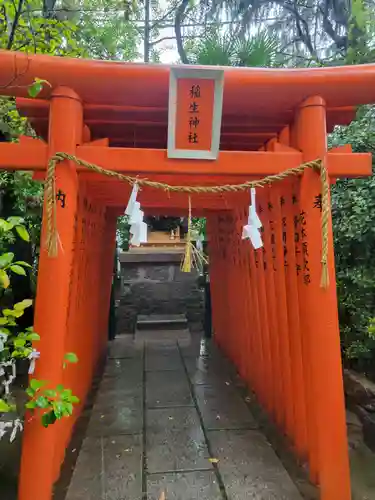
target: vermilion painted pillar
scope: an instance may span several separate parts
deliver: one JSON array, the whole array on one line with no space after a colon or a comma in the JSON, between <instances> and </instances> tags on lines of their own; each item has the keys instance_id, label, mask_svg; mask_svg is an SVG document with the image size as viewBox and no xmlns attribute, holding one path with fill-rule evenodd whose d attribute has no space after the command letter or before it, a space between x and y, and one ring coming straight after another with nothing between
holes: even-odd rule
<instances>
[{"instance_id":1,"label":"vermilion painted pillar","mask_svg":"<svg viewBox=\"0 0 375 500\"><path fill-rule=\"evenodd\" d=\"M287 307L288 332L291 362L291 377L294 405L294 443L296 452L301 461L305 461L308 455L307 430L306 395L306 387L302 354L302 334L300 326L299 302L296 266L295 242L296 236L294 216L294 207L298 197L295 197L295 186L299 184L297 179L285 179L281 185L283 200L281 209L282 215L283 247L287 249L284 256L285 266L285 279ZM290 142L290 131L288 126L280 133L279 142L288 150Z\"/></svg>"},{"instance_id":2,"label":"vermilion painted pillar","mask_svg":"<svg viewBox=\"0 0 375 500\"><path fill-rule=\"evenodd\" d=\"M218 331L217 339L221 348L227 353L227 340L230 324L230 312L227 307L228 301L229 274L227 265L226 264L226 260L229 254L227 227L227 216L223 213L218 214L217 236L217 240L219 256L220 284L220 328Z\"/></svg>"},{"instance_id":3,"label":"vermilion painted pillar","mask_svg":"<svg viewBox=\"0 0 375 500\"><path fill-rule=\"evenodd\" d=\"M209 274L210 286L211 300L212 308L211 306L213 338L216 335L220 324L219 317L219 312L220 310L219 305L220 279L218 265L218 253L216 233L217 229L217 217L214 215L207 215L206 220L206 230L208 245Z\"/></svg>"},{"instance_id":4,"label":"vermilion painted pillar","mask_svg":"<svg viewBox=\"0 0 375 500\"><path fill-rule=\"evenodd\" d=\"M280 416L283 409L283 402L279 391L281 380L281 373L277 373L280 366L278 355L276 350L279 338L276 312L277 306L275 288L275 278L274 245L273 241L274 231L274 219L269 200L269 188L257 189L258 207L258 213L262 222L262 232L263 248L257 252L263 255L263 265L259 267L262 275L259 283L261 287L261 297L263 297L264 307L264 315L262 329L263 343L265 351L265 369L268 373L267 377L269 381L267 393L268 405L268 409L275 422L280 424L281 420Z\"/></svg>"},{"instance_id":5,"label":"vermilion painted pillar","mask_svg":"<svg viewBox=\"0 0 375 500\"><path fill-rule=\"evenodd\" d=\"M241 377L248 383L250 383L251 375L251 331L252 327L250 319L251 299L251 289L249 281L250 275L250 269L246 262L248 246L249 242L242 240L242 233L243 227L247 222L248 214L248 210L246 206L242 206L237 211L238 217L238 221L236 230L238 235L238 243L237 247L239 267L239 275L241 282L241 288L239 292L243 300L239 301L241 308L241 366Z\"/></svg>"},{"instance_id":6,"label":"vermilion painted pillar","mask_svg":"<svg viewBox=\"0 0 375 500\"><path fill-rule=\"evenodd\" d=\"M275 260L274 260L276 268L275 275L275 285L278 332L278 340L279 354L281 362L281 370L283 398L284 412L284 429L289 437L292 438L295 421L294 416L294 407L296 395L293 395L292 386L291 360L289 331L288 326L287 293L285 275L285 257L284 233L286 222L283 218L281 210L283 205L283 183L275 183L269 190L269 201L272 207L273 221L273 231Z\"/></svg>"},{"instance_id":7,"label":"vermilion painted pillar","mask_svg":"<svg viewBox=\"0 0 375 500\"><path fill-rule=\"evenodd\" d=\"M259 356L257 340L260 332L258 299L257 292L257 285L255 276L255 272L253 268L251 259L253 251L252 244L246 240L242 242L244 265L244 273L246 273L246 285L247 289L246 293L247 303L247 348L248 378L247 380L252 389L257 393L259 389L258 382L259 375L258 365L261 361ZM248 208L245 212L245 220L247 223L248 212Z\"/></svg>"},{"instance_id":8,"label":"vermilion painted pillar","mask_svg":"<svg viewBox=\"0 0 375 500\"><path fill-rule=\"evenodd\" d=\"M331 219L329 226L329 252L328 261L330 284L327 290L320 287L321 267L321 213L317 205L321 189L320 175L309 169L302 176L300 190L301 225L305 228L303 242L308 270L304 275L305 291L303 299L305 303L304 311L306 318L302 334L306 339L308 359L303 360L309 364L310 384L311 389L309 411L314 412L316 425L318 472L322 500L350 500L351 496L348 453L339 333ZM313 97L305 101L297 113L295 130L297 145L302 150L304 162L320 158L324 160L327 151L326 136L326 110L324 101L319 97Z\"/></svg>"},{"instance_id":9,"label":"vermilion painted pillar","mask_svg":"<svg viewBox=\"0 0 375 500\"><path fill-rule=\"evenodd\" d=\"M229 226L230 251L227 260L227 264L229 267L229 276L231 283L229 299L228 305L229 304L231 315L229 342L229 347L232 359L237 368L238 372L243 375L241 363L242 363L241 335L243 324L243 319L241 315L242 301L236 300L236 295L243 297L241 289L241 282L238 247L240 242L238 236L238 215L237 210L233 210L231 214L231 222Z\"/></svg>"},{"instance_id":10,"label":"vermilion painted pillar","mask_svg":"<svg viewBox=\"0 0 375 500\"><path fill-rule=\"evenodd\" d=\"M243 226L247 221L246 207L240 207L237 211L238 221L237 220L238 246L237 245L239 276L241 281L241 288L239 292L243 298L240 302L241 310L241 350L240 354L241 358L241 371L240 373L244 381L248 382L250 373L249 364L250 360L249 343L250 322L249 321L249 301L250 303L248 280L248 270L245 263L245 249L244 242L242 239L242 230Z\"/></svg>"},{"instance_id":11,"label":"vermilion painted pillar","mask_svg":"<svg viewBox=\"0 0 375 500\"><path fill-rule=\"evenodd\" d=\"M100 302L98 306L100 309L100 319L99 323L100 327L99 333L98 331L100 348L99 355L103 355L108 339L108 325L111 293L113 274L114 259L116 246L116 237L117 217L115 213L107 209L105 217L105 222L103 230L103 244L101 254L101 261L99 271L101 278L101 285Z\"/></svg>"},{"instance_id":12,"label":"vermilion painted pillar","mask_svg":"<svg viewBox=\"0 0 375 500\"><path fill-rule=\"evenodd\" d=\"M227 357L231 358L230 343L233 339L231 337L233 312L228 305L230 300L232 287L232 281L231 270L232 262L228 262L231 257L231 248L230 233L229 229L231 216L226 214L219 217L219 244L221 260L221 270L225 285L222 290L221 307L225 308L225 312L223 309L222 334L220 341L220 345Z\"/></svg>"},{"instance_id":13,"label":"vermilion painted pillar","mask_svg":"<svg viewBox=\"0 0 375 500\"><path fill-rule=\"evenodd\" d=\"M208 242L209 275L210 283L211 301L212 307L211 306L212 321L213 337L216 341L220 333L221 324L220 317L220 265L217 234L218 228L218 216L210 213L206 218L206 230Z\"/></svg>"},{"instance_id":14,"label":"vermilion painted pillar","mask_svg":"<svg viewBox=\"0 0 375 500\"><path fill-rule=\"evenodd\" d=\"M236 280L238 284L237 295L243 299L235 301L238 321L237 334L237 346L238 371L243 380L247 380L248 370L248 366L247 366L249 359L247 349L247 338L249 331L247 321L247 311L248 293L246 281L247 277L247 271L244 267L243 250L242 230L247 218L245 215L243 206L239 205L238 209L235 210L234 231L234 246L235 258L234 271L236 275Z\"/></svg>"},{"instance_id":15,"label":"vermilion painted pillar","mask_svg":"<svg viewBox=\"0 0 375 500\"><path fill-rule=\"evenodd\" d=\"M56 190L65 194L65 207L57 201L57 225L61 245L57 258L49 258L43 243L40 256L35 317L35 329L40 335L41 339L38 344L41 354L34 377L49 381L52 386L62 382L62 370L66 336L70 286L70 279L72 268L76 210L77 206L77 177L75 165L66 161L59 164L56 169ZM60 464L65 452L58 445L59 422L45 430L37 419L26 424L24 433L18 500L51 500L53 482L56 480L55 456ZM53 91L50 106L49 139L49 155L59 151L75 154L77 144L81 143L83 126L82 117L82 105L78 96L69 88L59 87ZM43 239L45 238L46 216L44 211L43 218Z\"/></svg>"}]
</instances>

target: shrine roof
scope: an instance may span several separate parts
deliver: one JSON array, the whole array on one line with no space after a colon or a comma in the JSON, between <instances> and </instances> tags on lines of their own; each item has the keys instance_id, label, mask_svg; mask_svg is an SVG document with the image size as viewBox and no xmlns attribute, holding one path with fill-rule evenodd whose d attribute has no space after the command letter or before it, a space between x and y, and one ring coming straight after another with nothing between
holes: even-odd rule
<instances>
[{"instance_id":1,"label":"shrine roof","mask_svg":"<svg viewBox=\"0 0 375 500\"><path fill-rule=\"evenodd\" d=\"M0 51L0 94L19 96L18 105L22 113L29 116L39 135L46 136L48 128L48 101L50 90L46 88L37 99L27 99L27 86L31 84L35 77L46 80L54 87L65 85L74 90L83 100L85 122L90 127L92 140L107 137L111 146L165 148L167 141L169 79L170 66L158 64L128 63L66 58ZM277 69L224 67L224 89L221 149L230 150L241 150L256 149L273 137L292 120L294 111L306 97L320 95L327 102L327 127L329 132L337 124L347 124L353 119L356 106L375 102L375 65L363 65L308 69Z\"/></svg>"}]
</instances>

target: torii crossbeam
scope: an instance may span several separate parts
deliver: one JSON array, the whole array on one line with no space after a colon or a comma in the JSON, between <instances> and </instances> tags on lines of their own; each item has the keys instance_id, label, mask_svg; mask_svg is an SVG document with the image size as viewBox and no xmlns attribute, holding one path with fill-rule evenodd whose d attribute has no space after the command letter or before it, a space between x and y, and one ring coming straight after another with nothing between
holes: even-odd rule
<instances>
[{"instance_id":1,"label":"torii crossbeam","mask_svg":"<svg viewBox=\"0 0 375 500\"><path fill-rule=\"evenodd\" d=\"M188 125L180 120L181 88L178 83L170 88L171 68L167 66L106 62L22 54L0 51L0 94L16 96L19 112L28 117L39 139L22 137L18 143L0 143L0 169L32 170L36 179L44 180L49 158L57 152L65 152L106 169L176 184L214 185L262 178L316 159L324 160L332 183L338 178L372 175L371 155L352 153L350 146L327 151L327 134L336 125L348 124L354 117L356 106L375 102L375 65L295 70L247 68L219 68L220 75L214 83L200 82L207 93L223 84L221 127L213 119L201 134L213 158L200 159L197 132L181 135ZM254 251L248 241L241 241L241 229L247 217L249 193L193 195L192 205L196 215L207 217L215 340L228 355L291 444L299 461L308 462L311 480L320 486L321 500L351 500L331 224L329 220L329 288L322 289L319 282L322 240L319 201L321 186L319 176L311 169L298 178L258 191L258 207L264 228L264 250ZM56 207L61 248L56 258L50 258L43 247L40 257L35 322L35 329L41 336L37 376L54 384L65 382L85 401L98 360L106 353L108 312L117 216L122 213L130 195L129 186L64 161L56 167L56 188L64 193L66 202ZM26 424L18 500L50 500L72 430L73 420L65 420L46 430L36 421ZM151 213L180 215L187 212L187 195L144 189L140 194L141 205ZM37 78L47 80L52 87L44 89L38 99L28 99L27 88ZM185 80L210 78L210 68L184 67ZM81 362L67 371L62 370L62 358L66 351L76 352ZM171 115L175 120L175 148L188 151L186 158L177 157L170 147ZM211 116L211 103L202 101L202 120ZM190 127L197 127L197 106L194 101L195 122L189 121ZM215 157L214 144L217 138L220 152ZM176 98L171 100L171 88Z\"/></svg>"}]
</instances>

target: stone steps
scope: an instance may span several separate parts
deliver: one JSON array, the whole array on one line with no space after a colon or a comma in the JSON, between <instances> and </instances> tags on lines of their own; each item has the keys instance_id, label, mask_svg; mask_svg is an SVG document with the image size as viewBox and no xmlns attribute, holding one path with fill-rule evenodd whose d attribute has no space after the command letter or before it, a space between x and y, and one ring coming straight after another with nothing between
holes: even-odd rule
<instances>
[{"instance_id":1,"label":"stone steps","mask_svg":"<svg viewBox=\"0 0 375 500\"><path fill-rule=\"evenodd\" d=\"M188 329L188 322L185 314L177 315L165 315L162 314L158 315L137 315L137 322L136 326L138 331L163 330L184 330Z\"/></svg>"}]
</instances>

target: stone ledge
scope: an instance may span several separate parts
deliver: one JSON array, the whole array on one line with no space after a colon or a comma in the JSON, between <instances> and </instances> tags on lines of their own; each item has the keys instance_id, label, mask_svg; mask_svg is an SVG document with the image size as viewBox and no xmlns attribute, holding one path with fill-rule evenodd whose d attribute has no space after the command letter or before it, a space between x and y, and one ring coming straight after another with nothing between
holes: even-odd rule
<instances>
[{"instance_id":1,"label":"stone ledge","mask_svg":"<svg viewBox=\"0 0 375 500\"><path fill-rule=\"evenodd\" d=\"M172 263L181 262L184 252L184 248L176 248L178 249L159 250L161 249L150 251L152 250L142 251L141 250L135 251L124 252L119 255L120 263L148 263L152 264L157 263Z\"/></svg>"},{"instance_id":2,"label":"stone ledge","mask_svg":"<svg viewBox=\"0 0 375 500\"><path fill-rule=\"evenodd\" d=\"M375 453L375 384L363 376L349 370L344 370L344 381L345 395L348 407L357 415L362 425L363 438L366 445Z\"/></svg>"}]
</instances>

